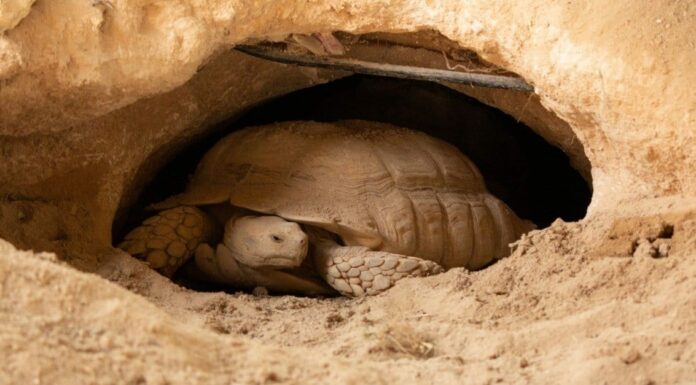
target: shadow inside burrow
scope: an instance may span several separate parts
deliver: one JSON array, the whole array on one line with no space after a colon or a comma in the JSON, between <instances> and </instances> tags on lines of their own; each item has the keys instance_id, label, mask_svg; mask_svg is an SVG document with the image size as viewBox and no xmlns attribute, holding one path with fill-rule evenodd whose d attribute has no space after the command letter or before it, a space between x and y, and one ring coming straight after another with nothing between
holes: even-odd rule
<instances>
[{"instance_id":1,"label":"shadow inside burrow","mask_svg":"<svg viewBox=\"0 0 696 385\"><path fill-rule=\"evenodd\" d=\"M591 198L591 188L578 171L572 168L566 155L523 124L498 109L487 106L473 98L436 83L360 75L354 75L339 80L294 92L269 100L250 109L238 118L215 125L206 136L189 146L165 165L144 189L137 202L129 211L122 225L113 228L113 239L117 242L131 229L137 226L152 213L145 210L146 206L183 191L199 160L222 137L241 128L291 120L310 120L328 122L349 119L358 119L382 122L421 131L446 141L458 148L477 165L490 192L510 206L521 217L530 220L542 229L558 218L568 221L576 221L584 217ZM226 287L202 282L188 282L187 286L199 290L222 290Z\"/></svg>"}]
</instances>

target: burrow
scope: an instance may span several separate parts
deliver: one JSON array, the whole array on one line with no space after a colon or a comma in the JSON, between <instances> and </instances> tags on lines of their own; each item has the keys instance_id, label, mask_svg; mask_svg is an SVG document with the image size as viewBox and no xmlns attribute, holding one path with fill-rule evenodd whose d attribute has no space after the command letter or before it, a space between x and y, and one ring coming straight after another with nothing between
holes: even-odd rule
<instances>
[{"instance_id":1,"label":"burrow","mask_svg":"<svg viewBox=\"0 0 696 385\"><path fill-rule=\"evenodd\" d=\"M152 214L146 207L183 190L201 157L221 138L241 128L291 120L307 120L327 122L355 119L383 122L424 132L453 144L471 159L480 170L491 193L505 202L520 216L534 222L538 228L545 228L558 218L568 222L581 220L585 216L592 194L591 170L580 141L565 122L541 106L536 95L532 92L488 88L450 83L335 72L334 80L262 99L252 105L215 122L196 128L198 134L182 141L172 141L158 149L150 160L143 162L136 175L141 181L130 186L114 219L111 238L116 245L123 238L124 234ZM463 48L434 32L423 32L415 34L374 34L359 36L338 34L346 44L349 57L405 65L432 67L477 66L478 72L517 76L482 60L473 52ZM204 290L224 290L234 292L234 287L191 285L186 278L174 277L178 283ZM287 66L285 70L303 72L306 68Z\"/></svg>"}]
</instances>

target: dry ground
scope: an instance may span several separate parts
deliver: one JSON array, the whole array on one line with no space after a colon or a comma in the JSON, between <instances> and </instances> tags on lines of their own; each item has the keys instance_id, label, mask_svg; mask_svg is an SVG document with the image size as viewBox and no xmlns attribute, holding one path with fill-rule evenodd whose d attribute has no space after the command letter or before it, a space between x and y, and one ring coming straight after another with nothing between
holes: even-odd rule
<instances>
[{"instance_id":1,"label":"dry ground","mask_svg":"<svg viewBox=\"0 0 696 385\"><path fill-rule=\"evenodd\" d=\"M179 288L129 257L117 252L99 268L99 273L133 291L127 291L99 277L76 271L48 254L17 253L8 243L0 245L1 300L0 305L0 349L7 358L0 371L0 383L45 384L202 384L343 383L486 384L490 383L667 384L696 382L696 253L695 221L687 215L665 233L665 222L645 221L590 221L568 224L560 221L523 239L512 256L478 273L455 268L444 274L422 279L407 279L383 295L361 299L317 299L286 296L269 297L246 294L199 293ZM613 240L598 249L589 242L604 233ZM630 241L629 249L623 250L621 241ZM633 231L624 232L627 222Z\"/></svg>"}]
</instances>

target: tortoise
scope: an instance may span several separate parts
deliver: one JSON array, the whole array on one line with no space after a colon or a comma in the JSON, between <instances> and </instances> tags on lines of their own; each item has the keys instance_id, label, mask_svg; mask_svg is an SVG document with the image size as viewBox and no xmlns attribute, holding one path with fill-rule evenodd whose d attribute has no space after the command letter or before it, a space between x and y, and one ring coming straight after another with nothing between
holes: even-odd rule
<instances>
[{"instance_id":1,"label":"tortoise","mask_svg":"<svg viewBox=\"0 0 696 385\"><path fill-rule=\"evenodd\" d=\"M509 254L509 244L534 227L531 222L521 219L504 203L486 191L482 176L473 163L452 145L419 132L382 123L349 120L332 123L293 121L242 129L222 138L201 160L185 191L149 207L161 211L127 234L119 247L145 261L164 275L170 276L193 256L196 266L206 279L240 287L263 286L270 290L313 295L330 293L332 288L346 296L373 295L388 289L401 278L434 274L453 267L478 269Z\"/></svg>"}]
</instances>

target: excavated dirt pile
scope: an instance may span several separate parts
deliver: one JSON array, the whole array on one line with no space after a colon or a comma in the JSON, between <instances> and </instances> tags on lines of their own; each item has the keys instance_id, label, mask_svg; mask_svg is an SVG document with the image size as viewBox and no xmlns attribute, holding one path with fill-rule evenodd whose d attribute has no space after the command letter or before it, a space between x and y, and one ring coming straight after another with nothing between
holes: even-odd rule
<instances>
[{"instance_id":1,"label":"excavated dirt pile","mask_svg":"<svg viewBox=\"0 0 696 385\"><path fill-rule=\"evenodd\" d=\"M581 1L325 0L316 1L156 0L13 0L0 2L0 295L0 384L135 384L410 383L425 384L552 383L671 384L696 382L696 97L692 87L696 82L696 7L688 2ZM571 165L592 185L592 198L585 218L576 222L558 220L519 239L511 256L479 272L454 269L438 276L404 280L387 292L371 298L310 298L196 291L179 286L112 245L142 193L161 169L194 143L211 134L222 120L233 121L254 107L288 93L343 78L347 73L277 64L230 50L235 44L285 40L290 35L333 31L382 42L349 47L349 54L364 59L446 67L443 59L465 48L489 64L521 76L534 87L534 94L444 84L511 115L568 156Z\"/></svg>"}]
</instances>

